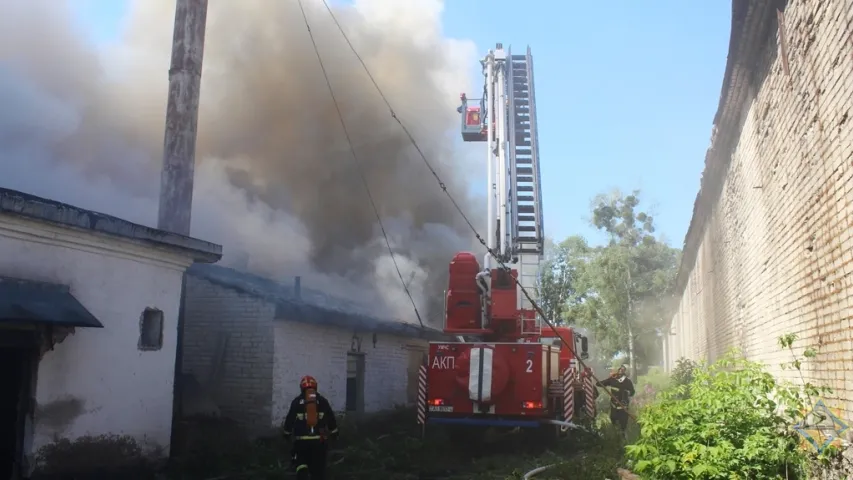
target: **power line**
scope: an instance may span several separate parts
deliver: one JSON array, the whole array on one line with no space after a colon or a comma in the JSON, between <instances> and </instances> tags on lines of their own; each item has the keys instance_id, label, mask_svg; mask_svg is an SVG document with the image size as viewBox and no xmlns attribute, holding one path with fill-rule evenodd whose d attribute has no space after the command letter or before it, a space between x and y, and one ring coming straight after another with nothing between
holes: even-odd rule
<instances>
[{"instance_id":1,"label":"power line","mask_svg":"<svg viewBox=\"0 0 853 480\"><path fill-rule=\"evenodd\" d=\"M441 189L446 195L472 231L479 242L498 263L505 270L510 270L510 268L493 249L489 248L487 243L477 230L449 191L436 170L426 156L411 133L401 121L364 61L346 34L327 1L323 0L324 5L335 25L353 53L360 63L378 93L389 110L391 116L399 125L419 155L438 183ZM552 321L547 318L544 312L531 296L518 279L509 275L545 323L560 339L563 345L567 345L582 367L588 368L576 351L573 345L564 338L556 328ZM607 388L603 390L619 405L624 407ZM598 379L590 367L591 376L598 382ZM626 408L626 413L635 420L634 416L628 413Z\"/></svg>"},{"instance_id":2,"label":"power line","mask_svg":"<svg viewBox=\"0 0 853 480\"><path fill-rule=\"evenodd\" d=\"M365 176L362 169L342 113L316 42L302 2L302 0L298 0L303 19L311 41L326 83L349 148L354 164L363 184L380 229L394 266L403 288L411 304L421 328L426 328L410 291L408 284L404 279L380 215L379 210L376 204Z\"/></svg>"}]
</instances>

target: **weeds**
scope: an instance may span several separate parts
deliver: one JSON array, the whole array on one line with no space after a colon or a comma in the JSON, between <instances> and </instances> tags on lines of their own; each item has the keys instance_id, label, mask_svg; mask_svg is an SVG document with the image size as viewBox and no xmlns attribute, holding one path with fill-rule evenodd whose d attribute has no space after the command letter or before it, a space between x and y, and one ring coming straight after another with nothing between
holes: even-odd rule
<instances>
[{"instance_id":1,"label":"weeds","mask_svg":"<svg viewBox=\"0 0 853 480\"><path fill-rule=\"evenodd\" d=\"M358 421L344 419L341 423L341 439L332 444L329 454L330 478L334 480L431 480L499 480L521 479L526 472L538 466L558 464L536 479L583 478L613 478L617 467L623 466L621 438L616 434L607 432L603 435L575 432L561 440L549 442L556 432L550 428L534 431L524 430L517 432L487 432L472 430L453 430L431 425L423 439L414 420L414 411L399 410ZM227 480L248 478L259 480L292 478L289 466L289 446L278 437L257 441L237 440L233 435L226 439L208 432L197 436L192 450L181 456L168 474L172 480L208 479Z\"/></svg>"},{"instance_id":2,"label":"weeds","mask_svg":"<svg viewBox=\"0 0 853 480\"><path fill-rule=\"evenodd\" d=\"M636 472L647 480L748 478L753 480L822 478L828 467L838 469L843 460L839 449L840 439L822 437L812 442L819 448L808 452L798 431L821 431L812 427L828 418L812 410L818 400L831 390L807 382L802 372L803 362L818 356L814 349L808 348L798 357L793 347L797 335L789 334L779 338L780 346L791 353L792 361L781 366L799 372L800 385L778 381L759 364L746 360L734 350L712 364L696 364L688 360L680 359L672 376L672 386L659 394L640 411L641 436L625 450Z\"/></svg>"}]
</instances>

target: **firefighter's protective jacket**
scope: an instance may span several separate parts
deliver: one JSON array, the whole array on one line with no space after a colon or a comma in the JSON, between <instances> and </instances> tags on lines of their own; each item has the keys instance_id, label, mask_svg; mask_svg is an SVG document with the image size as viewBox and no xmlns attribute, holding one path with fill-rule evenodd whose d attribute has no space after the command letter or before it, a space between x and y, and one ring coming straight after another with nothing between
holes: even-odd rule
<instances>
[{"instance_id":1,"label":"firefighter's protective jacket","mask_svg":"<svg viewBox=\"0 0 853 480\"><path fill-rule=\"evenodd\" d=\"M619 376L617 377L610 377L601 382L597 385L606 388L607 388L619 403L618 405L611 397L611 407L617 409L624 409L629 405L630 399L635 393L633 382L626 376Z\"/></svg>"},{"instance_id":2,"label":"firefighter's protective jacket","mask_svg":"<svg viewBox=\"0 0 853 480\"><path fill-rule=\"evenodd\" d=\"M317 425L312 429L307 422L306 413L306 399L303 393L293 399L284 423L283 430L284 435L289 438L292 436L294 440L320 440L330 436L337 436L338 432L338 428L336 418L330 404L327 399L318 393L316 393L317 419Z\"/></svg>"}]
</instances>

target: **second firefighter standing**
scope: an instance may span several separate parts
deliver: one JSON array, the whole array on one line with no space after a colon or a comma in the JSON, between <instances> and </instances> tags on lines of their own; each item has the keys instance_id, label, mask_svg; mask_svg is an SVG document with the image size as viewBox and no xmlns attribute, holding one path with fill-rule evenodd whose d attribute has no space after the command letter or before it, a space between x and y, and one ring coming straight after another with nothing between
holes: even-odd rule
<instances>
[{"instance_id":1,"label":"second firefighter standing","mask_svg":"<svg viewBox=\"0 0 853 480\"><path fill-rule=\"evenodd\" d=\"M325 479L326 460L329 440L338 438L338 428L335 415L328 400L317 392L318 382L311 376L304 376L300 382L300 393L292 402L284 422L283 431L285 438L294 440L291 453L298 480L321 480Z\"/></svg>"},{"instance_id":2,"label":"second firefighter standing","mask_svg":"<svg viewBox=\"0 0 853 480\"><path fill-rule=\"evenodd\" d=\"M612 424L616 426L625 432L627 428L628 418L629 418L627 409L630 403L630 399L635 393L634 385L630 378L626 376L627 366L623 365L619 367L616 373L602 382L598 382L597 386L607 388L612 394L611 400L610 417Z\"/></svg>"}]
</instances>

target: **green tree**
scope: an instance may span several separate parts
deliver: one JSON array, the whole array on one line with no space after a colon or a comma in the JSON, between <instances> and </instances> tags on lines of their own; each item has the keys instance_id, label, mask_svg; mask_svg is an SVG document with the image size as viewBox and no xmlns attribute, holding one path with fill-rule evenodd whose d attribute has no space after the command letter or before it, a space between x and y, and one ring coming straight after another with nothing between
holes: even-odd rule
<instances>
[{"instance_id":1,"label":"green tree","mask_svg":"<svg viewBox=\"0 0 853 480\"><path fill-rule=\"evenodd\" d=\"M581 325L591 329L602 352L611 356L623 351L627 355L633 378L637 377L637 361L654 361L660 350L660 336L666 323L680 252L656 237L653 217L638 208L640 204L639 190L627 196L617 191L608 195L599 195L594 199L592 207L592 225L608 235L608 242L590 253L576 288L584 292L583 299L575 305L573 314Z\"/></svg>"},{"instance_id":2,"label":"green tree","mask_svg":"<svg viewBox=\"0 0 853 480\"><path fill-rule=\"evenodd\" d=\"M568 320L566 316L572 304L577 301L581 293L577 289L577 284L585 264L589 259L591 249L583 237L575 235L567 238L558 244L549 241L546 245L546 253L539 281L539 304L548 319L558 324L565 324Z\"/></svg>"}]
</instances>

